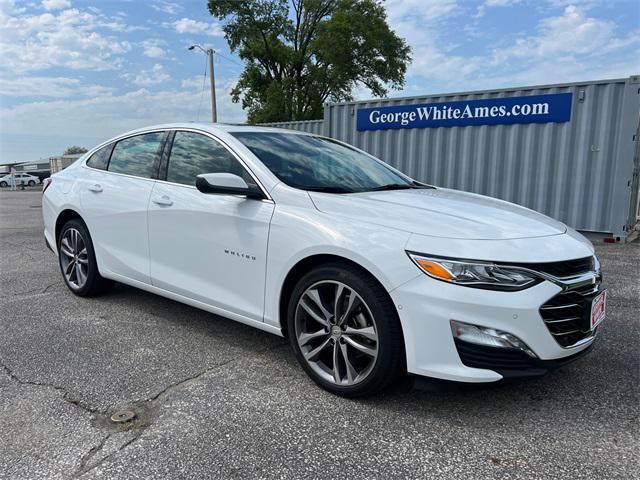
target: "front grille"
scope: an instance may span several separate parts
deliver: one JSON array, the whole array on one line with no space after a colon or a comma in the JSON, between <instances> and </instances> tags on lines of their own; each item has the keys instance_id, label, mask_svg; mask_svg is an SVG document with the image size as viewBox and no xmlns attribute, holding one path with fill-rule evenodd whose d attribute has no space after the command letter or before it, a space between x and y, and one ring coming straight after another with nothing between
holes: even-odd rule
<instances>
[{"instance_id":1,"label":"front grille","mask_svg":"<svg viewBox=\"0 0 640 480\"><path fill-rule=\"evenodd\" d=\"M561 346L568 347L594 334L590 327L591 304L593 299L600 291L600 278L597 283L561 292L553 297L540 307L540 313L550 333Z\"/></svg>"},{"instance_id":2,"label":"front grille","mask_svg":"<svg viewBox=\"0 0 640 480\"><path fill-rule=\"evenodd\" d=\"M594 270L594 257L586 257L579 259L555 262L537 263L522 263L510 264L508 265L518 266L539 272L548 274L558 278L565 278L582 274Z\"/></svg>"}]
</instances>

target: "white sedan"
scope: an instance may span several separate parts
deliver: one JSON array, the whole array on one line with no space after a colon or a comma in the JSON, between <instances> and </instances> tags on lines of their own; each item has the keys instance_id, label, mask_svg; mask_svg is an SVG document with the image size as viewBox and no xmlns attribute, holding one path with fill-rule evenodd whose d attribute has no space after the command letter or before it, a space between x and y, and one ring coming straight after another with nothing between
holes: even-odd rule
<instances>
[{"instance_id":1,"label":"white sedan","mask_svg":"<svg viewBox=\"0 0 640 480\"><path fill-rule=\"evenodd\" d=\"M602 288L599 264L589 241L560 222L509 202L419 183L364 152L332 139L280 129L189 123L156 126L129 132L97 146L68 168L45 181L43 207L46 242L58 256L63 279L74 294L88 297L105 291L112 281L122 282L288 338L301 366L321 387L340 395L355 396L376 393L407 372L417 378L485 384L507 378L538 375L575 359L591 347L605 312L606 291Z\"/></svg>"},{"instance_id":2,"label":"white sedan","mask_svg":"<svg viewBox=\"0 0 640 480\"><path fill-rule=\"evenodd\" d=\"M4 176L0 177L0 187L4 188L13 185L18 186L23 185L34 186L40 182L39 177L20 172L20 173L9 174Z\"/></svg>"}]
</instances>

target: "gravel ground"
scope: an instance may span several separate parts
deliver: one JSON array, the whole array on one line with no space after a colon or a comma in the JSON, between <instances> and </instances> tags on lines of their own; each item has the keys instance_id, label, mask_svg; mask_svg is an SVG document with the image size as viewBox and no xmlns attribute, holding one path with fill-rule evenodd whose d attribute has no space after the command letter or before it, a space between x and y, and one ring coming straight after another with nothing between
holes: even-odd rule
<instances>
[{"instance_id":1,"label":"gravel ground","mask_svg":"<svg viewBox=\"0 0 640 480\"><path fill-rule=\"evenodd\" d=\"M623 245L596 245L610 292L607 317L593 352L579 361L539 379L475 391L421 392L406 383L383 395L365 400L346 400L321 391L302 373L284 340L229 320L119 284L107 295L92 300L75 297L64 286L54 256L44 247L39 191L1 192L0 202L0 478L399 478L549 478L590 479L639 478L640 341L640 242ZM108 419L118 408L131 408L138 414L134 421L117 428Z\"/></svg>"}]
</instances>

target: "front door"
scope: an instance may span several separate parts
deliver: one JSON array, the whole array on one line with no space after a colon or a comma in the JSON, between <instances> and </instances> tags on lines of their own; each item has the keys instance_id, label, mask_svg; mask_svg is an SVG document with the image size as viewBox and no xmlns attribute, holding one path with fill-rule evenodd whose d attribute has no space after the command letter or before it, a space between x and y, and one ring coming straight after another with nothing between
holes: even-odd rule
<instances>
[{"instance_id":1,"label":"front door","mask_svg":"<svg viewBox=\"0 0 640 480\"><path fill-rule=\"evenodd\" d=\"M166 181L158 181L154 186L149 207L149 237L152 285L230 312L261 321L263 317L266 260L269 225L274 208L273 201L257 200L235 195L203 194L195 188L196 175L204 173L233 173L243 177L248 184L255 181L237 159L226 147L210 136L190 131L176 131L173 141L166 171Z\"/></svg>"}]
</instances>

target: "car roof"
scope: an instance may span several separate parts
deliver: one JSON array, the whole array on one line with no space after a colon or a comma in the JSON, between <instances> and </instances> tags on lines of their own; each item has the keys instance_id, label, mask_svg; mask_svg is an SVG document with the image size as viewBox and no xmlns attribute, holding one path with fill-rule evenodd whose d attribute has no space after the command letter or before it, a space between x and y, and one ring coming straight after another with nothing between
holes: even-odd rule
<instances>
[{"instance_id":1,"label":"car roof","mask_svg":"<svg viewBox=\"0 0 640 480\"><path fill-rule=\"evenodd\" d=\"M212 133L223 132L227 133L240 132L276 132L281 133L285 132L294 134L309 135L309 133L294 130L290 130L279 128L263 126L256 126L241 124L232 124L205 122L183 122L179 123L170 123L154 125L133 130L118 136L118 137L125 136L137 133L141 133L152 130L189 128L207 131Z\"/></svg>"}]
</instances>

